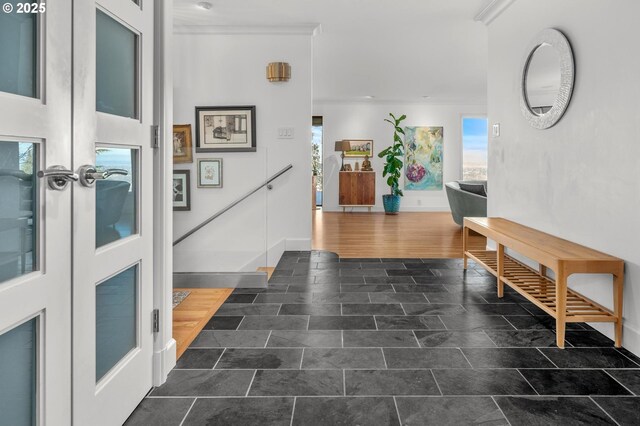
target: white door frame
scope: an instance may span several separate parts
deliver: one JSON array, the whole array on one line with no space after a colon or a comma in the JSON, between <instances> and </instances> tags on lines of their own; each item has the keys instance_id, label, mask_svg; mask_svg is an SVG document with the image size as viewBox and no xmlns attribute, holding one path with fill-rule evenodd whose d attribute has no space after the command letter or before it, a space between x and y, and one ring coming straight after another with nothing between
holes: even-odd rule
<instances>
[{"instance_id":1,"label":"white door frame","mask_svg":"<svg viewBox=\"0 0 640 426\"><path fill-rule=\"evenodd\" d=\"M155 83L154 96L154 122L158 127L158 146L154 154L154 306L159 312L159 329L154 338L153 373L153 385L158 386L165 382L168 374L176 363L176 343L172 335L173 250L172 242L173 228L172 180L173 174L173 152L172 148L173 114L173 71L171 46L173 33L173 0L155 0L155 38L154 79Z\"/></svg>"}]
</instances>

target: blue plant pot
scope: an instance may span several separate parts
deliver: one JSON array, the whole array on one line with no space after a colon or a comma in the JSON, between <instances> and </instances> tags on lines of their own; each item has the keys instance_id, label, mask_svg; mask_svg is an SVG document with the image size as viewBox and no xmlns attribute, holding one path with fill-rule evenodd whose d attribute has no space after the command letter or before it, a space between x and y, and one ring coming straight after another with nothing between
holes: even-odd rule
<instances>
[{"instance_id":1,"label":"blue plant pot","mask_svg":"<svg viewBox=\"0 0 640 426\"><path fill-rule=\"evenodd\" d=\"M393 195L387 194L382 196L384 209L386 214L398 214L400 207L400 203L401 197L398 195Z\"/></svg>"}]
</instances>

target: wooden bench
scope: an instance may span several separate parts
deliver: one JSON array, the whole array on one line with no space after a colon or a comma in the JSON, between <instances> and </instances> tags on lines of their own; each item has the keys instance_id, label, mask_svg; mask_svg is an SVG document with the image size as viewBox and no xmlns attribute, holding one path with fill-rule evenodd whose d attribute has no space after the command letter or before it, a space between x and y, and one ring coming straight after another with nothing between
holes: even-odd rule
<instances>
[{"instance_id":1,"label":"wooden bench","mask_svg":"<svg viewBox=\"0 0 640 426\"><path fill-rule=\"evenodd\" d=\"M557 347L564 348L565 327L567 322L611 322L615 324L615 346L620 348L622 341L622 322L624 267L624 261L620 259L516 223L502 218L465 218L463 232L464 267L466 271L469 257L497 277L497 291L499 297L503 297L505 283L544 311L556 319ZM613 311L566 287L568 276L576 273L605 274L613 274ZM469 250L467 247L470 229L496 242L497 251L479 250ZM539 263L539 271L537 271L505 254L505 247ZM555 281L547 276L547 268L555 272Z\"/></svg>"}]
</instances>

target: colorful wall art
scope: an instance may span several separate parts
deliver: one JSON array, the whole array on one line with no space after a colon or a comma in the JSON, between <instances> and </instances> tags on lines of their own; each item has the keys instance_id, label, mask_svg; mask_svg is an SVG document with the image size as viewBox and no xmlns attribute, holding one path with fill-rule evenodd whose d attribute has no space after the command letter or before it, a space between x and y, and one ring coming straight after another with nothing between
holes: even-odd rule
<instances>
[{"instance_id":1,"label":"colorful wall art","mask_svg":"<svg viewBox=\"0 0 640 426\"><path fill-rule=\"evenodd\" d=\"M405 127L405 190L443 190L443 127Z\"/></svg>"}]
</instances>

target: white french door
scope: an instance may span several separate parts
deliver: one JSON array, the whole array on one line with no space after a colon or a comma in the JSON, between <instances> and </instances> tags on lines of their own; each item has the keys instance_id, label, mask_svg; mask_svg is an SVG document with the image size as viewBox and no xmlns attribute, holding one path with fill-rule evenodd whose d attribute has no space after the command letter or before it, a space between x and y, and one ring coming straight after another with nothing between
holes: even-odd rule
<instances>
[{"instance_id":1,"label":"white french door","mask_svg":"<svg viewBox=\"0 0 640 426\"><path fill-rule=\"evenodd\" d=\"M75 425L121 425L152 386L153 318L153 281L153 213L152 209L153 179L152 125L153 115L153 1L135 2L131 0L74 1L74 32L73 163L81 181L73 188L73 420Z\"/></svg>"},{"instance_id":2,"label":"white french door","mask_svg":"<svg viewBox=\"0 0 640 426\"><path fill-rule=\"evenodd\" d=\"M153 106L153 0L69 0L41 1L37 9L15 0L4 0L0 18L0 425L22 426L45 425L121 425L152 386L153 314L152 300L153 176L151 137Z\"/></svg>"},{"instance_id":3,"label":"white french door","mask_svg":"<svg viewBox=\"0 0 640 426\"><path fill-rule=\"evenodd\" d=\"M46 13L18 13L18 1L3 0L3 10L0 14L0 424L16 426L29 425L69 425L71 420L71 258L71 190L73 174L71 154L71 0L48 1ZM48 185L49 177L38 178L38 171L46 171L57 174Z\"/></svg>"}]
</instances>

